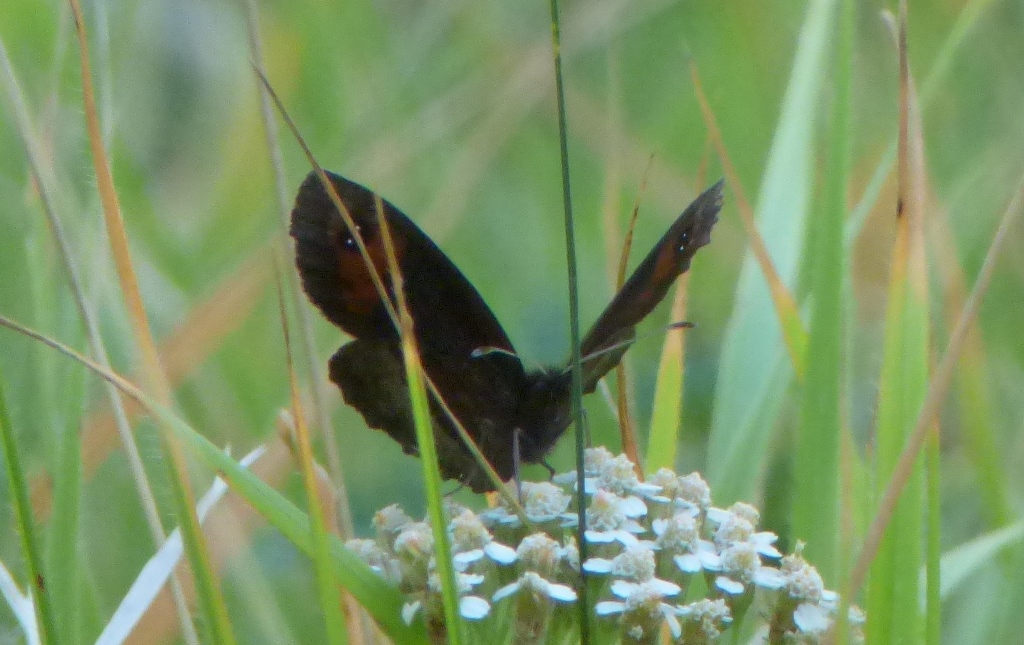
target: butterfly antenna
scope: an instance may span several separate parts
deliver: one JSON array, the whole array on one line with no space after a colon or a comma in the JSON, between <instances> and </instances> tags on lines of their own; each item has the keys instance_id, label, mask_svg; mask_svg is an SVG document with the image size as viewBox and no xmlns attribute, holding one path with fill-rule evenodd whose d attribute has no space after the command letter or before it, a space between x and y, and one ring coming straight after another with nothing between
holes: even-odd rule
<instances>
[{"instance_id":1,"label":"butterfly antenna","mask_svg":"<svg viewBox=\"0 0 1024 645\"><path fill-rule=\"evenodd\" d=\"M662 330L649 332L637 337L616 343L587 355L581 358L581 364L586 362L615 351L624 347L628 347L641 340L660 335L665 332L677 329L685 329L697 327L694 323L687 321L678 321L665 326Z\"/></svg>"}]
</instances>

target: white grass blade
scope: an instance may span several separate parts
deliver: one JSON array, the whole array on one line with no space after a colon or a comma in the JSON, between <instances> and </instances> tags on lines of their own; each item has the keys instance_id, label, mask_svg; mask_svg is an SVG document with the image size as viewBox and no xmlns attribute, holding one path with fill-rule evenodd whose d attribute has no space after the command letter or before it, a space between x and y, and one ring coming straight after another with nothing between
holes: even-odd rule
<instances>
[{"instance_id":1,"label":"white grass blade","mask_svg":"<svg viewBox=\"0 0 1024 645\"><path fill-rule=\"evenodd\" d=\"M944 600L971 575L989 563L1004 549L1024 540L1024 520L979 536L946 553L941 559L941 581L940 596ZM921 579L921 592L922 608L925 597L924 592L924 574L922 570Z\"/></svg>"},{"instance_id":2,"label":"white grass blade","mask_svg":"<svg viewBox=\"0 0 1024 645\"><path fill-rule=\"evenodd\" d=\"M765 279L753 256L748 253L740 274L733 313L723 342L708 456L708 477L720 504L750 498L759 483L752 473L760 473L781 401L794 373L781 334L780 325ZM793 67L759 193L756 215L758 227L782 281L792 290L800 267L810 198L814 150L814 117L821 107L821 90L836 0L816 0L809 5L795 55Z\"/></svg>"},{"instance_id":3,"label":"white grass blade","mask_svg":"<svg viewBox=\"0 0 1024 645\"><path fill-rule=\"evenodd\" d=\"M161 547L150 559L142 569L97 640L95 645L120 645L125 642L168 580L181 560L183 549L180 530L176 528ZM207 491L197 503L197 514L201 523L228 491L228 485L218 476ZM265 453L265 448L261 446L248 453L240 462L242 466L248 468Z\"/></svg>"},{"instance_id":4,"label":"white grass blade","mask_svg":"<svg viewBox=\"0 0 1024 645\"><path fill-rule=\"evenodd\" d=\"M28 645L39 645L40 641L36 617L35 605L30 594L22 593L15 580L2 561L0 561L0 592L7 603L25 635Z\"/></svg>"}]
</instances>

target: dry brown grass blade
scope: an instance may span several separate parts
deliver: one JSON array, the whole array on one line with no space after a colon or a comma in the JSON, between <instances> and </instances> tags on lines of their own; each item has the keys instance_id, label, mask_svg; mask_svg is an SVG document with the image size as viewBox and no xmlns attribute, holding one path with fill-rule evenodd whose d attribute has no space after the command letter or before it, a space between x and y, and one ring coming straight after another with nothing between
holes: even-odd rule
<instances>
[{"instance_id":1,"label":"dry brown grass blade","mask_svg":"<svg viewBox=\"0 0 1024 645\"><path fill-rule=\"evenodd\" d=\"M78 0L69 0L78 41L83 106L93 165L111 252L141 359L141 369L147 388L161 404L170 405L171 391L162 368L139 288L130 253L127 235L103 141L92 78L88 41L83 13ZM196 497L189 480L183 448L171 432L163 431L160 436L171 473L171 480L182 533L190 555L190 564L199 570L204 613L210 621L210 633L216 642L234 643L222 596L212 582L209 551L202 534L196 510ZM180 594L175 587L178 620L186 640L191 643L198 640Z\"/></svg>"},{"instance_id":2,"label":"dry brown grass blade","mask_svg":"<svg viewBox=\"0 0 1024 645\"><path fill-rule=\"evenodd\" d=\"M329 545L327 539L329 532L336 532L337 526L333 521L333 504L328 504L325 509L324 499L318 488L317 472L309 430L307 426L295 370L290 327L287 314L283 284L282 263L275 254L273 264L279 317L283 336L292 415L294 420L294 435L299 467L307 500L307 513L309 517L313 549L313 562L318 596L323 613L328 643L342 643L347 641L346 634L351 635L347 624L352 623L361 637L360 621L354 621L345 609L348 605L342 601L342 591L336 583L330 567ZM340 620L335 612L338 608L343 611ZM329 517L333 523L326 523Z\"/></svg>"},{"instance_id":3,"label":"dry brown grass blade","mask_svg":"<svg viewBox=\"0 0 1024 645\"><path fill-rule=\"evenodd\" d=\"M337 514L342 533L347 539L355 535L341 455L328 410L328 381L316 349L310 307L305 305L297 272L289 270L285 273L289 287L287 295L298 319L297 329L304 353L306 371L310 380L309 391L315 426L323 440L328 467L336 490ZM283 230L289 227L291 204L276 121L270 97L264 87L258 85L260 113L271 167L274 178L274 191L277 198L278 212ZM264 69L263 46L256 0L247 0L244 2L250 53L255 67ZM283 256L294 261L294 248L285 236L278 245Z\"/></svg>"},{"instance_id":4,"label":"dry brown grass blade","mask_svg":"<svg viewBox=\"0 0 1024 645\"><path fill-rule=\"evenodd\" d=\"M622 181L638 184L646 173L650 179L648 198L656 208L676 212L696 195L696 183L677 168L666 163L664 159L656 156L650 164L650 169L644 171L651 157L651 146L641 141L625 129L621 123L613 123L609 121L601 104L587 96L583 91L567 88L568 111L573 115L573 130L577 138L597 153L606 157L613 152L621 157Z\"/></svg>"},{"instance_id":5,"label":"dry brown grass blade","mask_svg":"<svg viewBox=\"0 0 1024 645\"><path fill-rule=\"evenodd\" d=\"M1015 516L1005 491L1011 490L1002 469L987 467L999 461L999 446L993 425L989 393L984 385L988 359L984 340L978 321L974 320L968 333L957 373L957 395L959 415L963 428L961 435L978 477L987 518L993 528L1008 525ZM930 249L934 249L940 260L933 263L940 276L943 287L943 316L948 329L952 329L965 305L968 287L966 275L957 251L955 235L951 227L947 212L944 216L932 217L928 224Z\"/></svg>"},{"instance_id":6,"label":"dry brown grass blade","mask_svg":"<svg viewBox=\"0 0 1024 645\"><path fill-rule=\"evenodd\" d=\"M265 290L269 274L268 247L262 247L247 259L242 266L219 285L213 293L198 304L160 345L159 358L166 371L168 381L174 386L181 383L215 351L220 347L226 337L238 328L252 312ZM82 438L82 453L85 478L89 478L99 465L108 457L116 442L113 420L108 411L91 415L85 425ZM133 402L126 407L132 417L140 412L141 408Z\"/></svg>"},{"instance_id":7,"label":"dry brown grass blade","mask_svg":"<svg viewBox=\"0 0 1024 645\"><path fill-rule=\"evenodd\" d=\"M932 424L946 396L969 332L977 316L981 301L989 285L999 255L1005 242L1008 230L1016 218L1024 201L1024 180L1022 180L994 236L972 291L966 303L929 387L927 396L887 489L869 529L861 553L851 576L850 592L855 593L859 590L876 553L886 526L923 445L933 428Z\"/></svg>"},{"instance_id":8,"label":"dry brown grass blade","mask_svg":"<svg viewBox=\"0 0 1024 645\"><path fill-rule=\"evenodd\" d=\"M220 346L226 336L238 328L253 310L265 287L268 275L267 245L252 255L207 298L192 310L189 314L162 343L159 351L161 364L165 367L168 380L173 387L179 385ZM115 418L108 408L91 413L84 422L81 434L83 473L84 479L89 480L97 469L119 445ZM51 509L51 479L43 473L31 481L33 508L41 518L47 517ZM143 409L130 397L123 402L127 416L133 420Z\"/></svg>"},{"instance_id":9,"label":"dry brown grass blade","mask_svg":"<svg viewBox=\"0 0 1024 645\"><path fill-rule=\"evenodd\" d=\"M982 298L987 290L1000 252L1005 242L1008 230L1019 213L1024 196L1023 178L1004 215L991 243L973 289L964 306L928 390L927 395L910 436L868 531L863 548L851 575L850 591L856 593L860 588L878 549L901 492L906 484L925 441L934 428L933 423L947 394L957 365L977 316ZM924 174L919 113L914 89L906 65L905 29L900 29L901 73L907 81L901 84L901 104L909 117L900 122L900 135L914 144L900 147L898 160L901 178ZM924 197L923 182L919 182L920 190L911 190L898 201L898 214L909 218L908 226L923 226L922 216ZM927 284L915 284L916 288L926 290ZM924 262L923 251L917 256Z\"/></svg>"},{"instance_id":10,"label":"dry brown grass blade","mask_svg":"<svg viewBox=\"0 0 1024 645\"><path fill-rule=\"evenodd\" d=\"M266 89L281 116L313 168L348 229L354 233L353 238L367 267L370 278L396 329L402 329L402 324L393 305L376 266L371 259L358 227L356 227L351 216L325 172L315 157L268 80L258 67L253 70ZM514 511L526 525L531 525L516 498L506 488L494 469L483 456L475 442L445 402L439 390L427 374L423 373L426 384L431 394L455 427L461 439L487 474L510 509Z\"/></svg>"},{"instance_id":11,"label":"dry brown grass blade","mask_svg":"<svg viewBox=\"0 0 1024 645\"><path fill-rule=\"evenodd\" d=\"M266 520L233 491L229 490L225 497L210 513L203 527L210 549L211 559L216 570L222 571L233 558L250 550L255 532L266 524ZM126 645L149 645L170 641L177 634L177 622L171 594L165 586L154 600L127 640ZM294 461L290 448L281 436L266 445L266 451L251 467L252 472L262 480L275 488L279 488L294 469ZM175 569L190 602L194 601L195 593L188 561L182 560Z\"/></svg>"},{"instance_id":12,"label":"dry brown grass blade","mask_svg":"<svg viewBox=\"0 0 1024 645\"><path fill-rule=\"evenodd\" d=\"M726 178L735 195L737 207L752 251L766 281L777 312L796 377L802 381L804 372L804 356L807 334L801 322L795 299L779 276L766 246L757 228L752 207L746 195L724 143L715 115L705 95L696 64L691 60L690 67L692 80L698 102L711 140L717 152Z\"/></svg>"},{"instance_id":13,"label":"dry brown grass blade","mask_svg":"<svg viewBox=\"0 0 1024 645\"><path fill-rule=\"evenodd\" d=\"M638 444L635 426L631 417L628 395L629 391L626 366L621 360L616 369L617 406L622 447L624 453L637 467L637 475L642 481L644 470ZM655 155L651 154L648 160L626 230L618 264L616 278L616 291L621 290L624 284L641 200L647 189L649 172Z\"/></svg>"}]
</instances>

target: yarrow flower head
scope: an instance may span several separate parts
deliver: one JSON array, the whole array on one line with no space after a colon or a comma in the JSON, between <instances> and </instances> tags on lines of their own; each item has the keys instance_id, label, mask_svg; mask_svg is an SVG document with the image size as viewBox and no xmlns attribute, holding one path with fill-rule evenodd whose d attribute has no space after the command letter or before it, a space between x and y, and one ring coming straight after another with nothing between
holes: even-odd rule
<instances>
[{"instance_id":1,"label":"yarrow flower head","mask_svg":"<svg viewBox=\"0 0 1024 645\"><path fill-rule=\"evenodd\" d=\"M721 570L721 559L715 548L713 543L700 537L700 527L697 519L687 511L682 511L666 519L657 519L652 522L652 529L656 536L655 545L672 559L678 570L684 574L693 574L703 571L716 572Z\"/></svg>"},{"instance_id":2,"label":"yarrow flower head","mask_svg":"<svg viewBox=\"0 0 1024 645\"><path fill-rule=\"evenodd\" d=\"M727 508L712 507L710 489L698 472L683 476L663 468L643 482L631 460L598 447L587 451L583 495L589 558L581 564L575 535L580 510L574 506L578 492L576 473L557 475L549 482L521 482L511 496L500 496L495 507L477 512L448 498L444 504L461 619L478 623L480 630L511 630L494 636L507 642L565 641L579 632L571 606L579 601L580 573L591 576L588 588L595 590L593 611L606 622L604 629L618 629L621 642L654 643L663 629L677 642L716 643L726 632L765 634L765 643L815 643L832 628L839 605L836 592L827 590L818 571L802 557L802 544L784 558L777 548L775 533L758 530L760 512L751 504L737 503ZM433 639L447 633L431 524L415 521L394 505L374 515L375 539L350 540L346 545L377 574L405 594L402 616L407 622L424 619ZM693 580L707 580L710 597L681 605ZM851 607L850 620L856 641L864 613Z\"/></svg>"},{"instance_id":3,"label":"yarrow flower head","mask_svg":"<svg viewBox=\"0 0 1024 645\"><path fill-rule=\"evenodd\" d=\"M515 561L516 555L515 550L494 540L478 516L467 509L451 521L449 528L453 558L457 567L465 567L487 556L493 561L502 564L510 564Z\"/></svg>"},{"instance_id":4,"label":"yarrow flower head","mask_svg":"<svg viewBox=\"0 0 1024 645\"><path fill-rule=\"evenodd\" d=\"M777 569L762 564L759 554L755 545L749 542L736 542L721 552L721 568L724 575L717 577L715 583L718 588L731 595L736 595L744 592L745 586L749 584L766 589L775 590L782 588L786 582Z\"/></svg>"},{"instance_id":5,"label":"yarrow flower head","mask_svg":"<svg viewBox=\"0 0 1024 645\"><path fill-rule=\"evenodd\" d=\"M653 579L656 572L655 553L648 544L638 543L626 547L623 552L611 559L601 558L592 558L583 563L583 569L589 573L602 574L611 574L617 577L640 582Z\"/></svg>"},{"instance_id":6,"label":"yarrow flower head","mask_svg":"<svg viewBox=\"0 0 1024 645\"><path fill-rule=\"evenodd\" d=\"M605 543L616 541L626 545L634 544L638 541L635 535L645 532L644 527L633 518L640 517L645 513L645 509L638 509L626 499L607 491L599 490L592 495L590 505L587 511L587 523L588 529L585 534L585 538L590 542Z\"/></svg>"},{"instance_id":7,"label":"yarrow flower head","mask_svg":"<svg viewBox=\"0 0 1024 645\"><path fill-rule=\"evenodd\" d=\"M708 520L718 524L718 528L714 533L714 542L721 548L726 548L731 545L743 542L753 544L760 555L772 558L779 558L783 555L773 546L778 538L776 534L764 531L756 532L756 525L759 520L759 512L749 504L738 502L727 510L713 508L708 511Z\"/></svg>"},{"instance_id":8,"label":"yarrow flower head","mask_svg":"<svg viewBox=\"0 0 1024 645\"><path fill-rule=\"evenodd\" d=\"M653 642L651 638L659 633L662 624L666 624L674 639L678 639L682 633L681 626L677 618L676 608L665 602L666 598L678 595L680 587L653 578L645 582L636 583L619 580L611 585L611 592L622 600L598 602L594 609L598 616L609 616L618 615L625 636L634 641Z\"/></svg>"},{"instance_id":9,"label":"yarrow flower head","mask_svg":"<svg viewBox=\"0 0 1024 645\"><path fill-rule=\"evenodd\" d=\"M794 553L786 556L782 560L780 571L785 581L785 589L791 598L803 602L817 603L822 602L833 604L838 600L838 594L825 588L819 572L802 557L803 543L798 543Z\"/></svg>"},{"instance_id":10,"label":"yarrow flower head","mask_svg":"<svg viewBox=\"0 0 1024 645\"><path fill-rule=\"evenodd\" d=\"M369 539L353 539L346 542L346 547L354 553L375 572L391 584L398 585L402 578L401 563L381 547L376 541Z\"/></svg>"},{"instance_id":11,"label":"yarrow flower head","mask_svg":"<svg viewBox=\"0 0 1024 645\"><path fill-rule=\"evenodd\" d=\"M732 622L731 612L726 602L722 599L702 599L678 608L677 614L682 619L684 627L684 635L682 641L687 643L692 642L716 642Z\"/></svg>"},{"instance_id":12,"label":"yarrow flower head","mask_svg":"<svg viewBox=\"0 0 1024 645\"><path fill-rule=\"evenodd\" d=\"M519 562L523 569L535 572L543 576L550 577L558 575L560 571L571 569L578 569L578 552L574 543L569 547L563 546L558 542L542 532L526 536L520 543L516 551Z\"/></svg>"},{"instance_id":13,"label":"yarrow flower head","mask_svg":"<svg viewBox=\"0 0 1024 645\"><path fill-rule=\"evenodd\" d=\"M476 621L485 618L490 610L490 604L484 599L471 593L473 588L484 581L484 576L476 574L455 573L456 592L459 596L459 605L460 615L467 620ZM441 594L441 582L438 573L433 573L429 576L426 593L419 598L403 605L402 617L406 624L411 624L417 613L426 607L436 615L443 612Z\"/></svg>"},{"instance_id":14,"label":"yarrow flower head","mask_svg":"<svg viewBox=\"0 0 1024 645\"><path fill-rule=\"evenodd\" d=\"M404 528L413 521L396 503L379 510L375 513L372 522L377 534L379 538L387 548L393 547L395 539Z\"/></svg>"}]
</instances>

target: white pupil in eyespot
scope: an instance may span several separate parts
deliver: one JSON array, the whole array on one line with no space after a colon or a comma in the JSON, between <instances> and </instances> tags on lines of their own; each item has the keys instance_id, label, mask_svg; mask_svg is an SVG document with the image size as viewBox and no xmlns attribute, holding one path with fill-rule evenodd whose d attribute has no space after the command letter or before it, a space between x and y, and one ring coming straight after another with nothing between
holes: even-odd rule
<instances>
[{"instance_id":1,"label":"white pupil in eyespot","mask_svg":"<svg viewBox=\"0 0 1024 645\"><path fill-rule=\"evenodd\" d=\"M346 248L351 249L356 248L356 243L355 238L352 234L348 233L343 240L343 244ZM356 226L356 231L360 232L361 230L359 226Z\"/></svg>"},{"instance_id":2,"label":"white pupil in eyespot","mask_svg":"<svg viewBox=\"0 0 1024 645\"><path fill-rule=\"evenodd\" d=\"M683 252L686 250L686 246L689 237L688 233L683 233L681 237L681 242L678 248L679 252Z\"/></svg>"}]
</instances>

